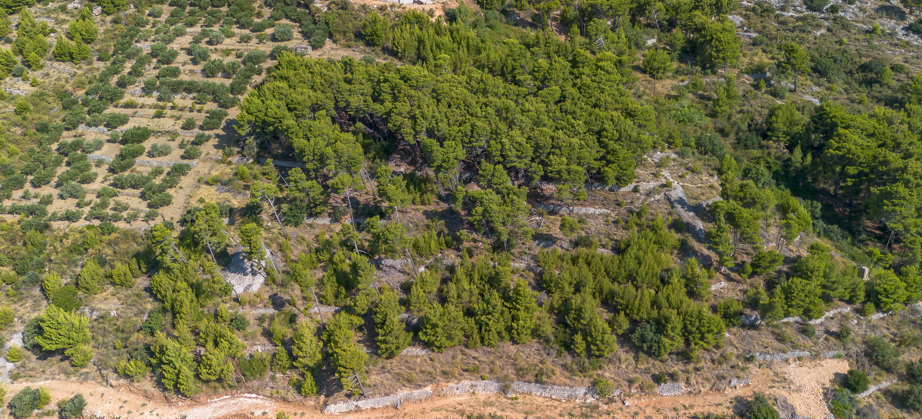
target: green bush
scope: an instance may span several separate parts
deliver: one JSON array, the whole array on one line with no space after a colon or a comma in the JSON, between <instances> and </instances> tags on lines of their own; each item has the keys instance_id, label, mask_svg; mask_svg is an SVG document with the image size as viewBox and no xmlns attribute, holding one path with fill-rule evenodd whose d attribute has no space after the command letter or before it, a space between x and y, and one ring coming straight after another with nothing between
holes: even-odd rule
<instances>
[{"instance_id":1,"label":"green bush","mask_svg":"<svg viewBox=\"0 0 922 419\"><path fill-rule=\"evenodd\" d=\"M918 384L912 384L902 393L903 403L908 410L915 412L922 412L922 385Z\"/></svg>"},{"instance_id":2,"label":"green bush","mask_svg":"<svg viewBox=\"0 0 922 419\"><path fill-rule=\"evenodd\" d=\"M561 233L567 237L571 237L578 231L580 227L578 221L575 219L566 216L561 218L560 223L560 229Z\"/></svg>"},{"instance_id":3,"label":"green bush","mask_svg":"<svg viewBox=\"0 0 922 419\"><path fill-rule=\"evenodd\" d=\"M79 291L72 285L67 285L62 287L55 292L51 302L54 305L68 312L72 312L82 307L82 302L79 297Z\"/></svg>"},{"instance_id":4,"label":"green bush","mask_svg":"<svg viewBox=\"0 0 922 419\"><path fill-rule=\"evenodd\" d=\"M172 152L172 147L167 144L152 144L148 151L148 156L152 158L160 157L168 155Z\"/></svg>"},{"instance_id":5,"label":"green bush","mask_svg":"<svg viewBox=\"0 0 922 419\"><path fill-rule=\"evenodd\" d=\"M84 417L84 411L87 405L87 404L82 394L78 394L69 399L63 400L59 403L60 415L61 419L78 419Z\"/></svg>"},{"instance_id":6,"label":"green bush","mask_svg":"<svg viewBox=\"0 0 922 419\"><path fill-rule=\"evenodd\" d=\"M30 416L34 410L40 409L43 405L42 395L40 390L27 386L17 393L10 401L8 405L10 414L16 418L25 418Z\"/></svg>"},{"instance_id":7,"label":"green bush","mask_svg":"<svg viewBox=\"0 0 922 419\"><path fill-rule=\"evenodd\" d=\"M188 146L184 151L181 157L184 159L197 159L201 157L202 153L201 149L197 146Z\"/></svg>"},{"instance_id":8,"label":"green bush","mask_svg":"<svg viewBox=\"0 0 922 419\"><path fill-rule=\"evenodd\" d=\"M269 358L261 352L256 352L247 359L241 359L239 362L240 371L243 376L250 380L263 377L269 369Z\"/></svg>"},{"instance_id":9,"label":"green bush","mask_svg":"<svg viewBox=\"0 0 922 419\"><path fill-rule=\"evenodd\" d=\"M148 127L144 126L145 127L133 127L128 129L121 134L121 139L127 144L138 144L142 143L147 140L151 136L152 132Z\"/></svg>"},{"instance_id":10,"label":"green bush","mask_svg":"<svg viewBox=\"0 0 922 419\"><path fill-rule=\"evenodd\" d=\"M771 404L764 394L759 393L755 393L749 403L745 413L742 417L745 419L779 419L780 415L776 409Z\"/></svg>"},{"instance_id":11,"label":"green bush","mask_svg":"<svg viewBox=\"0 0 922 419\"><path fill-rule=\"evenodd\" d=\"M84 188L81 184L71 181L61 186L59 194L62 199L82 199L87 194Z\"/></svg>"},{"instance_id":12,"label":"green bush","mask_svg":"<svg viewBox=\"0 0 922 419\"><path fill-rule=\"evenodd\" d=\"M873 364L886 371L888 371L893 367L893 362L899 355L898 351L893 346L887 339L881 336L868 337L865 341L866 351L868 358Z\"/></svg>"},{"instance_id":13,"label":"green bush","mask_svg":"<svg viewBox=\"0 0 922 419\"><path fill-rule=\"evenodd\" d=\"M807 10L818 13L823 11L825 7L829 4L829 0L805 0L804 5Z\"/></svg>"},{"instance_id":14,"label":"green bush","mask_svg":"<svg viewBox=\"0 0 922 419\"><path fill-rule=\"evenodd\" d=\"M208 142L212 137L211 135L203 133L198 133L194 138L192 142L193 147L194 146L200 146Z\"/></svg>"},{"instance_id":15,"label":"green bush","mask_svg":"<svg viewBox=\"0 0 922 419\"><path fill-rule=\"evenodd\" d=\"M843 379L842 386L854 393L861 393L865 391L869 388L870 380L866 374L856 369L849 369Z\"/></svg>"},{"instance_id":16,"label":"green bush","mask_svg":"<svg viewBox=\"0 0 922 419\"><path fill-rule=\"evenodd\" d=\"M191 130L195 128L197 124L195 120L195 119L190 117L190 118L185 119L180 127L184 130Z\"/></svg>"},{"instance_id":17,"label":"green bush","mask_svg":"<svg viewBox=\"0 0 922 419\"><path fill-rule=\"evenodd\" d=\"M291 26L284 24L280 24L275 27L274 31L273 36L274 41L279 42L284 42L289 41L293 39L293 31Z\"/></svg>"}]
</instances>

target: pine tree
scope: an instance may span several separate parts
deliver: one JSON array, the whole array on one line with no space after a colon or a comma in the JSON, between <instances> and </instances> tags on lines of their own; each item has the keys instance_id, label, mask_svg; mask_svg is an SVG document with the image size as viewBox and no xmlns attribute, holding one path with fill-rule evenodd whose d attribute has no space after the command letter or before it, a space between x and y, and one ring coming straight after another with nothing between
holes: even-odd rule
<instances>
[{"instance_id":1,"label":"pine tree","mask_svg":"<svg viewBox=\"0 0 922 419\"><path fill-rule=\"evenodd\" d=\"M21 11L17 29L17 35L13 45L13 52L18 55L23 56L29 65L30 58L29 55L34 53L36 55L35 62L40 63L41 59L48 51L49 46L45 37L47 28L47 24L43 25L38 24L32 16L28 9ZM41 67L33 67L30 63L30 68L36 69Z\"/></svg>"},{"instance_id":2,"label":"pine tree","mask_svg":"<svg viewBox=\"0 0 922 419\"><path fill-rule=\"evenodd\" d=\"M72 50L72 62L76 64L82 61L89 59L91 56L91 52L90 47L80 40L76 40L74 44Z\"/></svg>"},{"instance_id":3,"label":"pine tree","mask_svg":"<svg viewBox=\"0 0 922 419\"><path fill-rule=\"evenodd\" d=\"M61 278L57 273L52 271L44 275L43 278L42 287L46 297L50 300L54 297L54 295L63 285Z\"/></svg>"},{"instance_id":4,"label":"pine tree","mask_svg":"<svg viewBox=\"0 0 922 419\"><path fill-rule=\"evenodd\" d=\"M110 270L107 274L110 281L115 284L124 287L131 287L135 285L135 280L131 273L131 271L127 265L122 263L117 263L114 268Z\"/></svg>"},{"instance_id":5,"label":"pine tree","mask_svg":"<svg viewBox=\"0 0 922 419\"><path fill-rule=\"evenodd\" d=\"M9 50L4 49L0 48L0 80L4 79L9 76L12 72L13 67L18 63L18 61L13 53Z\"/></svg>"},{"instance_id":6,"label":"pine tree","mask_svg":"<svg viewBox=\"0 0 922 419\"><path fill-rule=\"evenodd\" d=\"M193 359L188 350L174 340L167 338L162 332L158 332L154 343L151 348L153 353L152 360L158 368L162 375L162 382L167 389L172 390L177 390L188 396L195 394L194 378L192 370L194 363Z\"/></svg>"},{"instance_id":7,"label":"pine tree","mask_svg":"<svg viewBox=\"0 0 922 419\"><path fill-rule=\"evenodd\" d=\"M874 297L875 304L880 311L884 312L900 308L909 295L906 291L906 286L892 271L885 269L877 269L873 272L871 286L871 293Z\"/></svg>"},{"instance_id":8,"label":"pine tree","mask_svg":"<svg viewBox=\"0 0 922 419\"><path fill-rule=\"evenodd\" d=\"M5 37L12 33L12 22L7 13L0 8L0 37Z\"/></svg>"},{"instance_id":9,"label":"pine tree","mask_svg":"<svg viewBox=\"0 0 922 419\"><path fill-rule=\"evenodd\" d=\"M391 358L400 354L410 343L412 338L412 334L406 330L404 322L398 318L404 311L403 307L400 305L398 296L390 287L384 286L380 292L381 294L376 304L373 317L376 324L376 341L380 355L387 358Z\"/></svg>"},{"instance_id":10,"label":"pine tree","mask_svg":"<svg viewBox=\"0 0 922 419\"><path fill-rule=\"evenodd\" d=\"M510 333L513 339L520 344L529 342L532 338L536 322L535 315L539 309L537 303L537 297L535 293L529 289L527 283L522 280L517 280L513 288L510 293L510 300L509 309L512 317L510 325Z\"/></svg>"},{"instance_id":11,"label":"pine tree","mask_svg":"<svg viewBox=\"0 0 922 419\"><path fill-rule=\"evenodd\" d=\"M71 348L70 348L65 351L65 355L70 358L71 365L78 368L83 368L87 366L92 357L92 350L87 344L81 344Z\"/></svg>"},{"instance_id":12,"label":"pine tree","mask_svg":"<svg viewBox=\"0 0 922 419\"><path fill-rule=\"evenodd\" d=\"M75 41L80 41L86 44L92 44L98 37L98 30L96 26L91 12L88 6L86 6L81 11L77 19L71 22L68 29L68 36Z\"/></svg>"},{"instance_id":13,"label":"pine tree","mask_svg":"<svg viewBox=\"0 0 922 419\"><path fill-rule=\"evenodd\" d=\"M421 321L422 325L419 335L420 339L425 342L436 352L441 352L448 348L460 345L463 340L464 319L461 310L451 304L446 304L444 307L438 304L432 304Z\"/></svg>"},{"instance_id":14,"label":"pine tree","mask_svg":"<svg viewBox=\"0 0 922 419\"><path fill-rule=\"evenodd\" d=\"M608 325L601 316L597 316L590 322L586 337L593 356L597 358L604 358L616 352L618 348L616 338Z\"/></svg>"},{"instance_id":15,"label":"pine tree","mask_svg":"<svg viewBox=\"0 0 922 419\"><path fill-rule=\"evenodd\" d=\"M34 339L41 347L43 351L53 351L61 349L68 349L81 344L86 344L90 342L89 322L87 317L77 314L68 313L58 307L50 304L39 318L39 324L42 330L42 334Z\"/></svg>"},{"instance_id":16,"label":"pine tree","mask_svg":"<svg viewBox=\"0 0 922 419\"><path fill-rule=\"evenodd\" d=\"M209 343L206 347L203 355L199 363L197 370L199 377L204 381L210 381L223 380L228 382L233 380L233 364L227 361L226 355Z\"/></svg>"},{"instance_id":17,"label":"pine tree","mask_svg":"<svg viewBox=\"0 0 922 419\"><path fill-rule=\"evenodd\" d=\"M89 294L95 294L99 292L99 282L103 275L102 269L98 264L95 257L89 257L86 261L78 277L77 284L80 289Z\"/></svg>"},{"instance_id":18,"label":"pine tree","mask_svg":"<svg viewBox=\"0 0 922 419\"><path fill-rule=\"evenodd\" d=\"M362 34L366 41L371 46L380 46L384 43L388 26L387 22L381 18L377 11L371 10L366 16L362 23Z\"/></svg>"},{"instance_id":19,"label":"pine tree","mask_svg":"<svg viewBox=\"0 0 922 419\"><path fill-rule=\"evenodd\" d=\"M265 257L265 253L261 239L262 235L262 231L258 224L252 223L248 223L241 228L240 233L240 241L244 248L244 251L248 259L255 261L263 260Z\"/></svg>"},{"instance_id":20,"label":"pine tree","mask_svg":"<svg viewBox=\"0 0 922 419\"><path fill-rule=\"evenodd\" d=\"M282 347L283 342L288 336L289 331L287 327L282 324L281 317L283 316L276 315L273 320L270 324L268 329L270 333L271 339L276 346Z\"/></svg>"},{"instance_id":21,"label":"pine tree","mask_svg":"<svg viewBox=\"0 0 922 419\"><path fill-rule=\"evenodd\" d=\"M702 269L696 258L689 258L685 265L683 277L684 277L685 286L694 297L702 300L706 300L711 295L710 288L711 285L706 271Z\"/></svg>"},{"instance_id":22,"label":"pine tree","mask_svg":"<svg viewBox=\"0 0 922 419\"><path fill-rule=\"evenodd\" d=\"M26 65L32 70L41 70L43 67L42 61L39 55L34 52L29 52L24 58Z\"/></svg>"},{"instance_id":23,"label":"pine tree","mask_svg":"<svg viewBox=\"0 0 922 419\"><path fill-rule=\"evenodd\" d=\"M312 370L322 358L321 349L321 345L315 334L314 328L306 323L300 323L294 335L292 346L292 353L295 359L294 366L302 371L306 376L308 371Z\"/></svg>"},{"instance_id":24,"label":"pine tree","mask_svg":"<svg viewBox=\"0 0 922 419\"><path fill-rule=\"evenodd\" d=\"M60 37L56 42L52 53L55 59L60 62L71 62L73 59L73 54L72 47L70 43L66 38Z\"/></svg>"},{"instance_id":25,"label":"pine tree","mask_svg":"<svg viewBox=\"0 0 922 419\"><path fill-rule=\"evenodd\" d=\"M273 358L273 362L274 370L278 373L286 373L292 366L292 361L290 357L286 348L281 345Z\"/></svg>"},{"instance_id":26,"label":"pine tree","mask_svg":"<svg viewBox=\"0 0 922 419\"><path fill-rule=\"evenodd\" d=\"M320 391L317 385L313 375L310 371L305 371L307 372L303 372L303 379L301 384L300 391L301 395L307 397L314 396Z\"/></svg>"}]
</instances>

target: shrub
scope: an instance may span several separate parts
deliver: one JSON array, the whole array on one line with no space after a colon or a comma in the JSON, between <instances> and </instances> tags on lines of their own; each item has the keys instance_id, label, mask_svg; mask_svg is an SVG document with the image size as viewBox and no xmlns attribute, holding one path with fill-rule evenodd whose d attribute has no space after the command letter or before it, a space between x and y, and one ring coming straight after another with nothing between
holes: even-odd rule
<instances>
[{"instance_id":1,"label":"shrub","mask_svg":"<svg viewBox=\"0 0 922 419\"><path fill-rule=\"evenodd\" d=\"M567 237L572 237L579 229L579 224L577 220L569 217L562 217L560 221L560 231Z\"/></svg>"},{"instance_id":2,"label":"shrub","mask_svg":"<svg viewBox=\"0 0 922 419\"><path fill-rule=\"evenodd\" d=\"M185 149L182 155L182 159L196 159L201 157L202 153L201 149L196 146L190 146Z\"/></svg>"},{"instance_id":3,"label":"shrub","mask_svg":"<svg viewBox=\"0 0 922 419\"><path fill-rule=\"evenodd\" d=\"M149 206L152 208L160 208L168 206L172 203L172 197L169 193L165 192L161 192L150 197L149 202Z\"/></svg>"},{"instance_id":4,"label":"shrub","mask_svg":"<svg viewBox=\"0 0 922 419\"><path fill-rule=\"evenodd\" d=\"M769 88L768 93L772 96L780 100L785 100L789 92L787 87L780 84L775 84Z\"/></svg>"},{"instance_id":5,"label":"shrub","mask_svg":"<svg viewBox=\"0 0 922 419\"><path fill-rule=\"evenodd\" d=\"M200 146L208 142L212 137L211 135L203 133L198 133L194 138L192 142L193 147L194 146Z\"/></svg>"},{"instance_id":6,"label":"shrub","mask_svg":"<svg viewBox=\"0 0 922 419\"><path fill-rule=\"evenodd\" d=\"M77 288L71 285L66 285L55 291L54 295L51 302L54 305L68 312L71 312L78 309L82 306L82 302L79 298Z\"/></svg>"},{"instance_id":7,"label":"shrub","mask_svg":"<svg viewBox=\"0 0 922 419\"><path fill-rule=\"evenodd\" d=\"M134 159L144 154L145 150L144 146L140 144L129 144L120 148L118 155L124 159Z\"/></svg>"},{"instance_id":8,"label":"shrub","mask_svg":"<svg viewBox=\"0 0 922 419\"><path fill-rule=\"evenodd\" d=\"M922 385L918 384L911 384L903 393L903 404L910 410L914 412L922 412Z\"/></svg>"},{"instance_id":9,"label":"shrub","mask_svg":"<svg viewBox=\"0 0 922 419\"><path fill-rule=\"evenodd\" d=\"M30 416L34 410L44 407L48 403L42 404L43 400L42 393L39 389L34 389L27 386L15 395L10 401L8 405L10 414L17 418L24 418Z\"/></svg>"},{"instance_id":10,"label":"shrub","mask_svg":"<svg viewBox=\"0 0 922 419\"><path fill-rule=\"evenodd\" d=\"M866 339L865 341L867 358L875 365L882 369L888 371L892 368L894 359L900 354L897 351L886 338L879 336L875 336Z\"/></svg>"},{"instance_id":11,"label":"shrub","mask_svg":"<svg viewBox=\"0 0 922 419\"><path fill-rule=\"evenodd\" d=\"M801 333L805 336L811 338L815 336L816 332L816 328L813 326L809 324L804 324L801 329Z\"/></svg>"},{"instance_id":12,"label":"shrub","mask_svg":"<svg viewBox=\"0 0 922 419\"><path fill-rule=\"evenodd\" d=\"M19 346L15 345L11 345L8 351L6 356L6 360L13 363L21 361L23 358L23 351Z\"/></svg>"},{"instance_id":13,"label":"shrub","mask_svg":"<svg viewBox=\"0 0 922 419\"><path fill-rule=\"evenodd\" d=\"M243 359L239 361L240 370L242 375L248 379L254 379L263 377L269 369L269 360L267 356L260 352L256 352L248 359Z\"/></svg>"},{"instance_id":14,"label":"shrub","mask_svg":"<svg viewBox=\"0 0 922 419\"><path fill-rule=\"evenodd\" d=\"M293 39L293 31L291 26L285 24L281 24L276 26L273 35L273 39L277 42L284 42L289 41Z\"/></svg>"},{"instance_id":15,"label":"shrub","mask_svg":"<svg viewBox=\"0 0 922 419\"><path fill-rule=\"evenodd\" d=\"M244 57L244 63L247 64L260 65L268 60L268 55L264 52L259 50L255 50L247 53Z\"/></svg>"},{"instance_id":16,"label":"shrub","mask_svg":"<svg viewBox=\"0 0 922 419\"><path fill-rule=\"evenodd\" d=\"M84 187L78 183L71 181L61 186L59 194L62 199L68 199L72 198L77 199L82 199L86 194Z\"/></svg>"},{"instance_id":17,"label":"shrub","mask_svg":"<svg viewBox=\"0 0 922 419\"><path fill-rule=\"evenodd\" d=\"M780 417L778 411L774 408L766 397L766 396L760 393L755 393L749 403L747 410L743 416L743 419L779 419Z\"/></svg>"},{"instance_id":18,"label":"shrub","mask_svg":"<svg viewBox=\"0 0 922 419\"><path fill-rule=\"evenodd\" d=\"M822 12L825 7L829 4L829 0L805 0L804 5L807 10L814 12Z\"/></svg>"},{"instance_id":19,"label":"shrub","mask_svg":"<svg viewBox=\"0 0 922 419\"><path fill-rule=\"evenodd\" d=\"M127 144L138 144L142 143L148 139L152 133L148 127L144 126L142 127L133 127L128 129L122 133L121 138Z\"/></svg>"},{"instance_id":20,"label":"shrub","mask_svg":"<svg viewBox=\"0 0 922 419\"><path fill-rule=\"evenodd\" d=\"M843 380L842 386L854 393L861 393L867 390L869 387L870 380L866 374L856 369L849 369Z\"/></svg>"},{"instance_id":21,"label":"shrub","mask_svg":"<svg viewBox=\"0 0 922 419\"><path fill-rule=\"evenodd\" d=\"M87 405L83 395L78 393L73 397L64 401L59 404L60 412L61 419L76 419L84 417L84 411Z\"/></svg>"},{"instance_id":22,"label":"shrub","mask_svg":"<svg viewBox=\"0 0 922 419\"><path fill-rule=\"evenodd\" d=\"M180 127L184 130L191 130L195 128L197 124L195 120L195 119L190 117L190 118L185 119Z\"/></svg>"},{"instance_id":23,"label":"shrub","mask_svg":"<svg viewBox=\"0 0 922 419\"><path fill-rule=\"evenodd\" d=\"M161 330L164 319L163 314L159 311L152 311L142 325L141 330L153 336L154 335Z\"/></svg>"},{"instance_id":24,"label":"shrub","mask_svg":"<svg viewBox=\"0 0 922 419\"><path fill-rule=\"evenodd\" d=\"M148 156L152 158L160 157L168 155L172 152L172 147L167 144L152 144L148 151Z\"/></svg>"},{"instance_id":25,"label":"shrub","mask_svg":"<svg viewBox=\"0 0 922 419\"><path fill-rule=\"evenodd\" d=\"M605 399L609 398L615 389L613 384L609 380L600 377L595 380L593 384L596 392L600 398Z\"/></svg>"},{"instance_id":26,"label":"shrub","mask_svg":"<svg viewBox=\"0 0 922 419\"><path fill-rule=\"evenodd\" d=\"M214 45L219 45L223 43L225 39L225 36L219 31L214 31L208 36L209 44Z\"/></svg>"},{"instance_id":27,"label":"shrub","mask_svg":"<svg viewBox=\"0 0 922 419\"><path fill-rule=\"evenodd\" d=\"M221 74L224 70L224 62L219 59L212 59L207 62L203 67L203 74L207 77L215 77Z\"/></svg>"}]
</instances>

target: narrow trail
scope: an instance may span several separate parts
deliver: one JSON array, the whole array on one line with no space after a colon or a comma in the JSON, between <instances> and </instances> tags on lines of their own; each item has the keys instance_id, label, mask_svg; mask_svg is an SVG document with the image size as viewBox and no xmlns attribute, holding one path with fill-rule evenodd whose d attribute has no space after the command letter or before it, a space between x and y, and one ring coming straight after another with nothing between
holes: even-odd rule
<instances>
[{"instance_id":1,"label":"narrow trail","mask_svg":"<svg viewBox=\"0 0 922 419\"><path fill-rule=\"evenodd\" d=\"M278 411L284 411L292 417L331 418L463 417L470 413L483 414L495 413L508 418L556 418L585 410L595 416L633 417L642 416L685 418L707 412L728 413L736 397L748 397L756 390L776 397L784 396L796 407L798 413L817 419L825 412L825 402L822 398L823 388L828 386L834 374L847 372L848 364L845 360L810 360L797 363L772 363L756 369L748 386L731 387L722 392L713 391L689 393L679 396L661 396L654 393L631 393L606 405L597 401L559 401L540 397L521 395L514 397L492 394L472 394L443 397L441 389L445 384L432 385L433 396L421 402L401 405L399 409L390 407L337 414L323 414L324 399L285 401L252 394L241 393L199 397L194 400L163 394L153 389L142 389L129 385L109 387L93 382L54 380L9 385L9 394L14 394L26 386L45 386L52 394L52 403L82 393L88 404L86 411L88 417L104 418L127 417L206 419L259 417L272 419Z\"/></svg>"}]
</instances>

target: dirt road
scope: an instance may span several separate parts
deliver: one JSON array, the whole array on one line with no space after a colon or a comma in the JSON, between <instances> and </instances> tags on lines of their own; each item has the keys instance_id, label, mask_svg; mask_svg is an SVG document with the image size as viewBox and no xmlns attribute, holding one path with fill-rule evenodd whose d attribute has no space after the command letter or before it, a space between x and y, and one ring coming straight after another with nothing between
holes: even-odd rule
<instances>
[{"instance_id":1,"label":"dirt road","mask_svg":"<svg viewBox=\"0 0 922 419\"><path fill-rule=\"evenodd\" d=\"M389 408L330 415L321 414L324 403L301 400L290 402L244 393L223 395L197 401L164 395L152 390L143 390L127 385L109 387L93 382L53 381L11 384L8 394L13 394L25 386L46 386L53 396L53 403L81 392L89 403L86 412L89 417L115 417L138 418L142 417L199 419L228 418L274 418L278 411L284 411L292 417L399 418L433 417L438 418L460 418L472 414L496 414L508 418L555 418L563 416L610 417L651 417L686 418L702 412L730 413L738 400L758 391L774 396L785 396L801 415L820 419L826 416L823 388L828 387L834 375L848 371L848 363L843 360L828 359L757 366L750 385L721 392L692 393L681 396L666 397L648 394L634 394L610 404L565 402L530 396L507 397L499 395L472 395L449 397L433 397L421 403L403 405L399 410ZM442 393L435 388L435 395Z\"/></svg>"}]
</instances>

